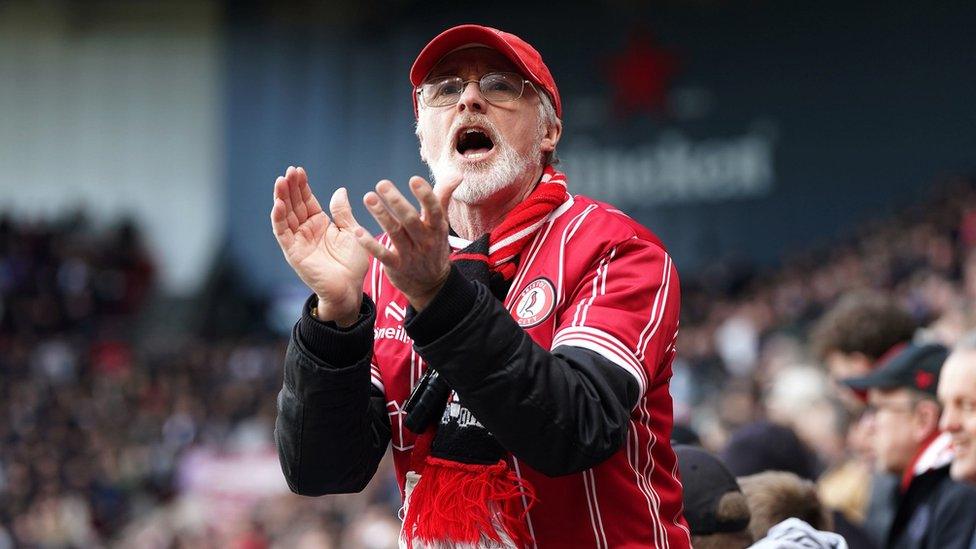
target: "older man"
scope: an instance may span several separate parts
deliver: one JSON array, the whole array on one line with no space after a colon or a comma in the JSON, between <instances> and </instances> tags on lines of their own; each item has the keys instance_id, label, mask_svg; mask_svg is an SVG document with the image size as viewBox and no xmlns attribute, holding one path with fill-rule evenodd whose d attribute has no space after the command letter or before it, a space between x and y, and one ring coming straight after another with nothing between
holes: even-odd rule
<instances>
[{"instance_id":1,"label":"older man","mask_svg":"<svg viewBox=\"0 0 976 549\"><path fill-rule=\"evenodd\" d=\"M380 181L362 200L385 233L374 240L353 219L345 189L332 194L330 219L315 200L302 168L291 168L275 182L272 227L288 262L313 292L296 327L286 356L284 386L279 396L276 438L285 475L292 490L307 495L359 491L368 483L390 440L404 503L403 545L434 547L689 547L689 534L681 513L681 492L674 453L668 444L673 415L668 388L678 320L679 290L676 270L659 239L621 212L589 198L569 195L565 177L552 167L561 132L561 100L553 78L537 51L515 35L485 27L464 24L439 34L421 51L410 72L421 157L430 167L436 186L414 176L408 185L420 211L389 181Z\"/></svg>"},{"instance_id":2,"label":"older man","mask_svg":"<svg viewBox=\"0 0 976 549\"><path fill-rule=\"evenodd\" d=\"M948 475L953 456L948 435L940 432L939 425L941 410L936 395L941 369L949 351L941 344L908 345L865 377L847 379L842 381L851 388L868 391L869 405L873 411L872 435L877 468L901 477L894 521L887 537L886 546L890 548L968 548L976 521L976 490L953 481Z\"/></svg>"},{"instance_id":3,"label":"older man","mask_svg":"<svg viewBox=\"0 0 976 549\"><path fill-rule=\"evenodd\" d=\"M954 480L976 485L976 333L970 333L958 342L943 367L938 387L938 398L944 409L939 425L950 437L955 456L950 468L950 475ZM976 549L976 534L974 534L969 548Z\"/></svg>"}]
</instances>

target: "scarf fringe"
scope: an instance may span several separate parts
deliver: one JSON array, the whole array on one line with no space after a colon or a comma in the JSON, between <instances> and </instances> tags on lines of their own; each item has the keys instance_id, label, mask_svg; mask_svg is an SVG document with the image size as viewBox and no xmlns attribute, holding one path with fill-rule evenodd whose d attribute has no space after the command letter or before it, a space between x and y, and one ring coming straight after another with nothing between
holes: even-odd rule
<instances>
[{"instance_id":1,"label":"scarf fringe","mask_svg":"<svg viewBox=\"0 0 976 549\"><path fill-rule=\"evenodd\" d=\"M499 529L518 547L525 547L530 537L524 517L536 499L532 486L522 482L508 467L504 459L493 465L469 464L428 456L420 481L411 493L404 522L404 532L408 547L412 549L414 538L428 545L444 542L476 544L486 538L498 544L503 544ZM529 504L523 508L523 496Z\"/></svg>"}]
</instances>

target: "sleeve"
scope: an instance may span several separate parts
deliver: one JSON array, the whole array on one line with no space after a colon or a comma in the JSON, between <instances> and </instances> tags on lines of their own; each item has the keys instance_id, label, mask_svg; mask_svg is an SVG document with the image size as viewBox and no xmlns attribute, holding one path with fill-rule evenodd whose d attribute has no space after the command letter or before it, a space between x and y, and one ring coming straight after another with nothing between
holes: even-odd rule
<instances>
[{"instance_id":1,"label":"sleeve","mask_svg":"<svg viewBox=\"0 0 976 549\"><path fill-rule=\"evenodd\" d=\"M619 450L626 436L631 411L646 387L646 374L637 356L660 357L673 342L673 334L666 334L664 311L678 308L676 300L666 307L665 298L677 296L677 280L674 276L674 290L661 290L661 279L667 282L673 268L660 248L641 247L637 242L607 252L573 294L574 303L586 301L578 315L576 306L565 308L565 318L558 319L560 328L589 328L567 332L561 341L554 341L551 349L542 348L519 326L500 302L481 284L469 282L454 269L444 287L426 309L408 319L407 328L422 357L446 379L464 403L505 448L537 470L551 476L568 474L595 466ZM637 295L650 302L657 296L658 307L647 306L643 316L628 309ZM655 265L647 260L654 259L659 270L668 267L664 277L646 276ZM615 262L637 271L618 279ZM631 327L619 327L605 319L616 318L618 323L640 323ZM656 323L648 317L652 308L660 313Z\"/></svg>"},{"instance_id":2,"label":"sleeve","mask_svg":"<svg viewBox=\"0 0 976 549\"><path fill-rule=\"evenodd\" d=\"M575 288L568 288L567 304L555 332L553 346L570 346L587 349L599 354L630 375L638 383L640 399L658 377L675 352L680 304L680 287L677 272L669 255L656 244L632 237L609 249Z\"/></svg>"},{"instance_id":3,"label":"sleeve","mask_svg":"<svg viewBox=\"0 0 976 549\"><path fill-rule=\"evenodd\" d=\"M390 440L390 427L383 393L371 380L371 363L375 309L368 296L364 296L360 319L352 326L344 330L331 322L319 322L309 314L314 295L306 304L293 332L285 357L283 386L278 396L275 438L281 466L289 488L296 493L310 496L361 491L373 476Z\"/></svg>"}]
</instances>

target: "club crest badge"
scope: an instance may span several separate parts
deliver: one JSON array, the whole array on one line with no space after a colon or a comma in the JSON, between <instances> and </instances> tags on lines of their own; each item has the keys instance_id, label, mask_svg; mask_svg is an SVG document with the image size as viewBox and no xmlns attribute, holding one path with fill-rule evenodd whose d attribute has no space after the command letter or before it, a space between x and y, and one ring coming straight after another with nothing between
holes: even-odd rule
<instances>
[{"instance_id":1,"label":"club crest badge","mask_svg":"<svg viewBox=\"0 0 976 549\"><path fill-rule=\"evenodd\" d=\"M516 299L512 310L514 318L521 327L526 328L537 325L547 319L554 309L555 305L555 289L553 283L546 278L539 278L529 283L522 291Z\"/></svg>"}]
</instances>

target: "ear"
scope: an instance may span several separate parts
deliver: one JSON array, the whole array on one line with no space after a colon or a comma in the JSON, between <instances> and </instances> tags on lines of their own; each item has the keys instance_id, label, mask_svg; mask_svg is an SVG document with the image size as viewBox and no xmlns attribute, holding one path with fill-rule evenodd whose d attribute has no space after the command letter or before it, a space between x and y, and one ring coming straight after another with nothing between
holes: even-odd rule
<instances>
[{"instance_id":1,"label":"ear","mask_svg":"<svg viewBox=\"0 0 976 549\"><path fill-rule=\"evenodd\" d=\"M541 141L540 146L541 151L545 153L549 153L554 151L560 139L562 130L562 125L560 120L556 119L554 124L550 125L547 129Z\"/></svg>"},{"instance_id":2,"label":"ear","mask_svg":"<svg viewBox=\"0 0 976 549\"><path fill-rule=\"evenodd\" d=\"M938 430L941 413L941 407L933 400L926 399L917 403L915 413L913 416L913 432L915 440L920 443L930 436L931 433Z\"/></svg>"}]
</instances>

